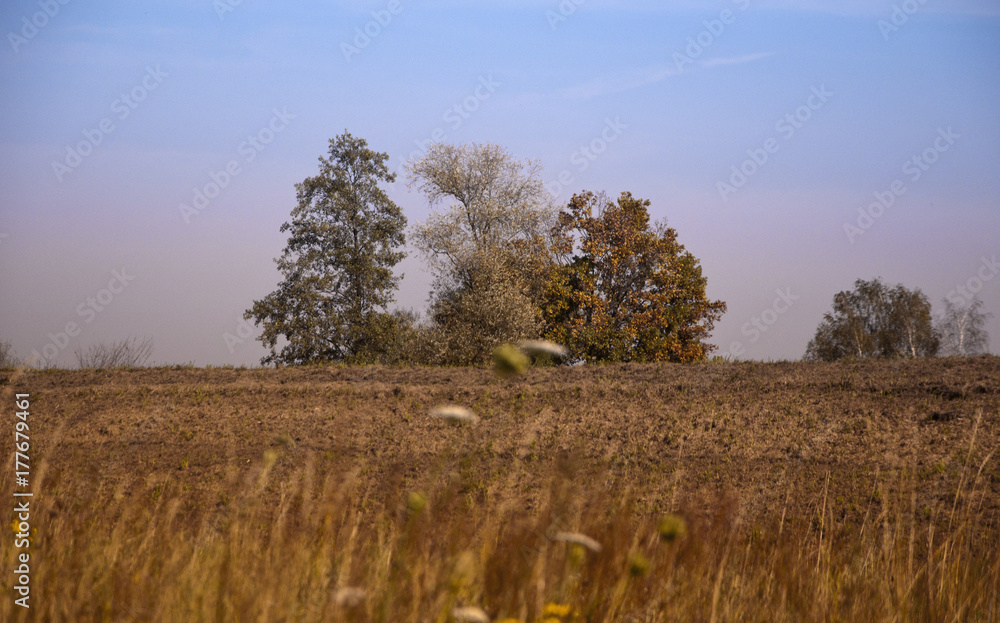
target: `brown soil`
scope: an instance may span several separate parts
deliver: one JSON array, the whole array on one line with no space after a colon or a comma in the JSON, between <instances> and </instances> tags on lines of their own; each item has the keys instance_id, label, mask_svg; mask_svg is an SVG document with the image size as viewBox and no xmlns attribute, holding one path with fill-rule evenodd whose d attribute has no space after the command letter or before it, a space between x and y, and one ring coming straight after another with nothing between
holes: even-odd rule
<instances>
[{"instance_id":1,"label":"brown soil","mask_svg":"<svg viewBox=\"0 0 1000 623\"><path fill-rule=\"evenodd\" d=\"M861 519L882 495L913 490L913 510L948 514L958 493L976 483L984 493L977 519L995 546L1000 505L1000 457L987 458L1000 444L1000 357L905 362L648 365L537 369L518 379L499 379L490 370L321 367L251 370L166 368L125 371L0 371L0 387L11 404L14 392L31 394L32 461L46 469L37 495L55 498L55 508L80 511L111 490L129 495L168 488L184 492L181 513L193 519L230 512L219 500L219 484L254 478L268 449L280 453L273 474L278 481L311 460L320 473L356 471L362 488L383 504L406 491L432 488L441 479L460 479L461 493L473 503L478 499L517 499L529 512L553 480L564 480L584 498L597 489L629 492L639 514L681 511L693 517L719 499L731 499L749 525L784 508L789 519L809 520L820 507L844 520ZM429 409L448 402L469 407L482 418L476 426L459 426L428 416ZM8 496L14 484L7 476L0 483L0 495Z\"/></svg>"}]
</instances>

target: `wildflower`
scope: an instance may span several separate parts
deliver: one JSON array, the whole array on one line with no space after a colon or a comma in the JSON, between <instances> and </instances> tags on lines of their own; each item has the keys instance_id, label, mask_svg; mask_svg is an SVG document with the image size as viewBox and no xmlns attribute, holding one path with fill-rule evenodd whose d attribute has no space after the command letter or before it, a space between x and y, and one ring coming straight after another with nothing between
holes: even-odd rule
<instances>
[{"instance_id":1,"label":"wildflower","mask_svg":"<svg viewBox=\"0 0 1000 623\"><path fill-rule=\"evenodd\" d=\"M581 533L559 532L554 537L556 541L561 541L579 545L596 553L602 551L602 546L595 540Z\"/></svg>"},{"instance_id":2,"label":"wildflower","mask_svg":"<svg viewBox=\"0 0 1000 623\"><path fill-rule=\"evenodd\" d=\"M542 617L553 617L557 619L561 619L567 617L571 614L572 610L571 606L567 604L558 604L550 602L544 606L542 613Z\"/></svg>"},{"instance_id":3,"label":"wildflower","mask_svg":"<svg viewBox=\"0 0 1000 623\"><path fill-rule=\"evenodd\" d=\"M672 542L686 534L686 523L682 518L671 514L663 518L658 525L658 530L661 540L668 542Z\"/></svg>"},{"instance_id":4,"label":"wildflower","mask_svg":"<svg viewBox=\"0 0 1000 623\"><path fill-rule=\"evenodd\" d=\"M502 376L511 376L523 374L527 369L530 363L528 356L511 344L503 344L494 351L494 361L496 373Z\"/></svg>"},{"instance_id":5,"label":"wildflower","mask_svg":"<svg viewBox=\"0 0 1000 623\"><path fill-rule=\"evenodd\" d=\"M642 554L637 552L630 555L628 563L630 576L635 577L642 577L648 573L650 566L650 561Z\"/></svg>"},{"instance_id":6,"label":"wildflower","mask_svg":"<svg viewBox=\"0 0 1000 623\"><path fill-rule=\"evenodd\" d=\"M464 407L453 405L444 405L436 408L431 411L430 416L445 419L452 422L461 423L469 423L473 424L478 422L479 418L470 410Z\"/></svg>"},{"instance_id":7,"label":"wildflower","mask_svg":"<svg viewBox=\"0 0 1000 623\"><path fill-rule=\"evenodd\" d=\"M453 613L454 620L467 623L490 623L490 618L483 610L477 607L462 607L454 610Z\"/></svg>"},{"instance_id":8,"label":"wildflower","mask_svg":"<svg viewBox=\"0 0 1000 623\"><path fill-rule=\"evenodd\" d=\"M556 359L564 359L569 355L569 351L563 346L547 340L530 340L519 343L519 346L521 350L530 356L536 357L541 356L547 356Z\"/></svg>"},{"instance_id":9,"label":"wildflower","mask_svg":"<svg viewBox=\"0 0 1000 623\"><path fill-rule=\"evenodd\" d=\"M419 513L426 507L428 500L426 495L421 492L413 491L408 494L407 501L407 509L413 513Z\"/></svg>"}]
</instances>

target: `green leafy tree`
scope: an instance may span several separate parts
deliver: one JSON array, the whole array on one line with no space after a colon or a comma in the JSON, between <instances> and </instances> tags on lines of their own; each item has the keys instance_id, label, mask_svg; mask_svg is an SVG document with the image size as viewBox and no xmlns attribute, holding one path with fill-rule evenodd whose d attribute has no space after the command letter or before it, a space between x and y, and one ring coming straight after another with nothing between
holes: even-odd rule
<instances>
[{"instance_id":1,"label":"green leafy tree","mask_svg":"<svg viewBox=\"0 0 1000 623\"><path fill-rule=\"evenodd\" d=\"M276 290L247 310L244 317L264 327L260 340L271 352L261 363L289 365L330 361L379 362L391 357L389 351L398 350L398 337L410 321L406 314L388 314L385 310L392 300L399 281L392 269L405 255L397 249L405 243L406 217L379 186L381 182L392 183L396 176L385 166L389 155L368 149L367 142L347 132L329 141L329 157L320 157L320 173L296 185L298 205L292 210L291 221L283 224L280 231L289 233L289 239L281 257L275 260L284 278Z\"/></svg>"},{"instance_id":2,"label":"green leafy tree","mask_svg":"<svg viewBox=\"0 0 1000 623\"><path fill-rule=\"evenodd\" d=\"M538 244L552 224L554 212L540 177L539 163L518 160L499 146L490 144L454 145L440 143L430 146L425 156L408 164L409 183L423 192L432 206L445 201L448 205L442 210L435 209L427 219L414 227L414 245L423 253L435 277L424 351L431 362L458 365L485 363L499 344L536 336L540 327L537 296L541 289L537 274L528 269L539 264L530 254L544 253L545 245Z\"/></svg>"},{"instance_id":3,"label":"green leafy tree","mask_svg":"<svg viewBox=\"0 0 1000 623\"><path fill-rule=\"evenodd\" d=\"M933 325L930 302L919 289L909 290L900 284L890 287L877 278L870 281L856 280L854 291L842 291L834 296L833 311L826 313L807 349L805 359L817 361L833 361L845 358L863 359L876 358L913 358L935 356L939 348L939 337Z\"/></svg>"},{"instance_id":4,"label":"green leafy tree","mask_svg":"<svg viewBox=\"0 0 1000 623\"><path fill-rule=\"evenodd\" d=\"M716 347L706 342L716 322L726 310L725 302L707 300L705 291L707 283L698 260L677 241L677 232L663 223L651 225L648 210L650 201L637 199L625 191L615 203L603 195L586 192L574 196L561 214L554 232L556 260L549 271L547 295L542 308L546 337L567 347L572 356L591 361L660 361L689 362L703 359Z\"/></svg>"}]
</instances>

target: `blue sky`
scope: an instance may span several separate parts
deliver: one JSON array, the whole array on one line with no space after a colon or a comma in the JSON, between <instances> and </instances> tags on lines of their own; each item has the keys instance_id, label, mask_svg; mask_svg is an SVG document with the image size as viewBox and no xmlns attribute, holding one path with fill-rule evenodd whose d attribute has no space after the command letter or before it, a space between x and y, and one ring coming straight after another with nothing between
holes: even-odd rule
<instances>
[{"instance_id":1,"label":"blue sky","mask_svg":"<svg viewBox=\"0 0 1000 623\"><path fill-rule=\"evenodd\" d=\"M1000 348L1000 277L994 258L1000 254L1000 2L746 0L710 2L615 2L599 0L261 3L250 0L192 0L158 3L13 0L0 7L0 106L0 338L12 340L19 354L46 353L56 363L71 366L75 349L132 335L153 337L155 362L252 365L264 352L240 323L243 310L272 290L280 278L272 261L285 245L279 228L294 206L294 184L313 174L330 138L348 129L388 155L395 171L427 140L499 143L521 158L538 159L559 203L583 189L648 197L655 219L666 219L703 265L712 298L726 300L730 309L712 336L721 353L756 359L799 358L836 292L875 275L925 292L936 306L960 285L977 292L995 317L988 327ZM431 281L419 256L411 252L397 303L423 310ZM428 215L427 202L400 178L389 191L413 224ZM217 182L220 191L194 214L181 212Z\"/></svg>"}]
</instances>

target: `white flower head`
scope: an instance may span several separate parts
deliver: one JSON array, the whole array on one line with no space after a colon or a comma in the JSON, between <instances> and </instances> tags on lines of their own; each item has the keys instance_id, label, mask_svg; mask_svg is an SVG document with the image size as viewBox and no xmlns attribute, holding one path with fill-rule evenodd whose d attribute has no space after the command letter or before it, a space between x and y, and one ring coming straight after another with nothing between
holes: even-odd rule
<instances>
[{"instance_id":1,"label":"white flower head","mask_svg":"<svg viewBox=\"0 0 1000 623\"><path fill-rule=\"evenodd\" d=\"M483 610L477 607L464 607L453 610L453 614L454 620L469 623L490 623L490 618Z\"/></svg>"},{"instance_id":2,"label":"white flower head","mask_svg":"<svg viewBox=\"0 0 1000 623\"><path fill-rule=\"evenodd\" d=\"M534 356L547 355L556 359L564 359L569 355L569 351L563 346L547 340L530 340L519 343L520 349L529 355Z\"/></svg>"},{"instance_id":3,"label":"white flower head","mask_svg":"<svg viewBox=\"0 0 1000 623\"><path fill-rule=\"evenodd\" d=\"M336 590L334 597L335 603L340 606L354 607L363 602L366 596L365 589L357 587L343 587Z\"/></svg>"},{"instance_id":4,"label":"white flower head","mask_svg":"<svg viewBox=\"0 0 1000 623\"><path fill-rule=\"evenodd\" d=\"M596 553L602 550L602 545L592 538L581 533L569 532L558 532L554 538L555 540L579 545Z\"/></svg>"},{"instance_id":5,"label":"white flower head","mask_svg":"<svg viewBox=\"0 0 1000 623\"><path fill-rule=\"evenodd\" d=\"M443 405L433 409L430 413L431 416L458 423L467 423L474 424L480 420L477 415L467 408L455 405Z\"/></svg>"}]
</instances>

